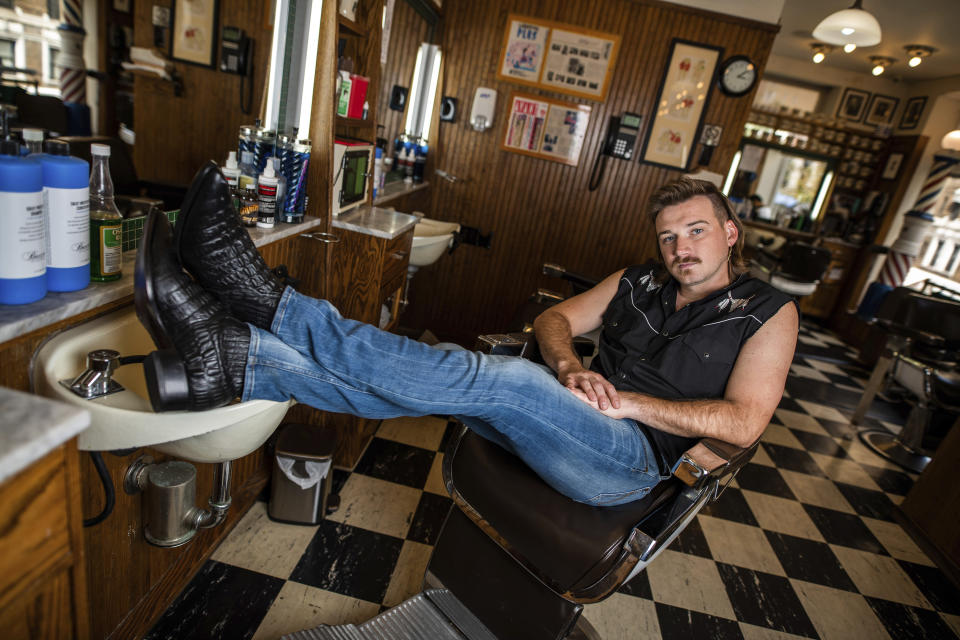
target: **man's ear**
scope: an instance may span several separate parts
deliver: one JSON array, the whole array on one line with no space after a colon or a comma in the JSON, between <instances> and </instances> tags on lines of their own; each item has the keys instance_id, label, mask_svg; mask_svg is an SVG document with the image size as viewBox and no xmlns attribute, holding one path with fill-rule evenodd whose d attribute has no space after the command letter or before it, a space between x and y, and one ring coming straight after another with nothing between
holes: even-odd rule
<instances>
[{"instance_id":1,"label":"man's ear","mask_svg":"<svg viewBox=\"0 0 960 640\"><path fill-rule=\"evenodd\" d=\"M735 223L731 220L725 220L725 228L727 236L727 241L729 247L735 245L739 237L739 232Z\"/></svg>"}]
</instances>

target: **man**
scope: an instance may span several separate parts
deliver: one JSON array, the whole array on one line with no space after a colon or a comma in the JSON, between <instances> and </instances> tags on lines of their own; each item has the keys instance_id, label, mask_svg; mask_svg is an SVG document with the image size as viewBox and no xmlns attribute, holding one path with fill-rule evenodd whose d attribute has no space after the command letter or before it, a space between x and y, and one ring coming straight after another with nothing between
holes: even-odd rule
<instances>
[{"instance_id":1,"label":"man","mask_svg":"<svg viewBox=\"0 0 960 640\"><path fill-rule=\"evenodd\" d=\"M779 400L795 344L798 315L789 298L754 280L735 274L742 266L731 261L734 249L739 260L740 228L726 211L723 197L705 183L687 180L679 192L670 184L653 197L651 209L667 271L632 268L610 276L593 289L546 312L535 323L550 369L522 359L435 348L341 317L333 306L283 287L265 265L236 216L225 180L212 162L201 170L187 194L173 235L164 215L153 215L147 221L137 266L135 299L139 315L160 349L145 361L147 384L155 410L202 410L227 404L234 398L280 400L292 398L319 409L377 418L434 414L455 415L475 431L518 455L551 486L573 499L593 505L614 505L640 499L667 474L686 444L705 434L743 446L758 438ZM583 370L571 352L570 336L599 326L605 324L596 371Z\"/></svg>"}]
</instances>

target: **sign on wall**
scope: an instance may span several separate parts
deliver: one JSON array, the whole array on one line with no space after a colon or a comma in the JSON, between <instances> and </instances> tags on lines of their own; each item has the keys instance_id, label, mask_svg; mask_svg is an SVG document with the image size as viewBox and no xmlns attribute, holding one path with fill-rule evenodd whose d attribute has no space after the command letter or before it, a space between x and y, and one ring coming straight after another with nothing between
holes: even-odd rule
<instances>
[{"instance_id":1,"label":"sign on wall","mask_svg":"<svg viewBox=\"0 0 960 640\"><path fill-rule=\"evenodd\" d=\"M577 166L584 140L591 110L591 106L562 102L537 96L516 93L511 96L507 125L501 148L505 150Z\"/></svg>"},{"instance_id":2,"label":"sign on wall","mask_svg":"<svg viewBox=\"0 0 960 640\"><path fill-rule=\"evenodd\" d=\"M499 79L551 91L555 91L603 102L606 97L620 42L620 35L595 31L570 25L509 14L498 73Z\"/></svg>"}]
</instances>

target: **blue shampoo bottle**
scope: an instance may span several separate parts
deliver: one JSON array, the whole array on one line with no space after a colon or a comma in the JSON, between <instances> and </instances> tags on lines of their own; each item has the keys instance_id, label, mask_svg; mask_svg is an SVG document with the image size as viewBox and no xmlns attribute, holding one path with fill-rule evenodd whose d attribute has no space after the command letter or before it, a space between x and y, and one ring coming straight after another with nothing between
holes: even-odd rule
<instances>
[{"instance_id":1,"label":"blue shampoo bottle","mask_svg":"<svg viewBox=\"0 0 960 640\"><path fill-rule=\"evenodd\" d=\"M83 160L69 155L69 145L62 141L47 141L44 148L45 153L40 159L43 170L44 201L46 216L47 290L58 292L76 291L87 287L90 283L89 188L89 164Z\"/></svg>"},{"instance_id":2,"label":"blue shampoo bottle","mask_svg":"<svg viewBox=\"0 0 960 640\"><path fill-rule=\"evenodd\" d=\"M46 294L46 262L45 255L42 166L37 159L19 157L19 145L14 141L7 140L0 143L0 304L26 304L42 299Z\"/></svg>"}]
</instances>

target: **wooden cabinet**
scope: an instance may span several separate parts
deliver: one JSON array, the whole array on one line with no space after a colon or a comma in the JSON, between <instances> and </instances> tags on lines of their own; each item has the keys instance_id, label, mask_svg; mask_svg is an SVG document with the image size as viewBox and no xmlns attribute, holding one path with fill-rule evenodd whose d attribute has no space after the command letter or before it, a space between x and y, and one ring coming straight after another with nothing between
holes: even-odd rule
<instances>
[{"instance_id":1,"label":"wooden cabinet","mask_svg":"<svg viewBox=\"0 0 960 640\"><path fill-rule=\"evenodd\" d=\"M831 251L831 261L820 284L812 295L803 297L800 301L800 309L803 314L820 318L825 318L829 317L852 270L859 248L836 239L823 239L819 244Z\"/></svg>"},{"instance_id":2,"label":"wooden cabinet","mask_svg":"<svg viewBox=\"0 0 960 640\"><path fill-rule=\"evenodd\" d=\"M6 638L83 639L89 637L87 618L88 607L81 525L79 474L76 462L77 451L74 440L57 448L39 461L1 485L3 499L0 503L0 590L0 628Z\"/></svg>"}]
</instances>

